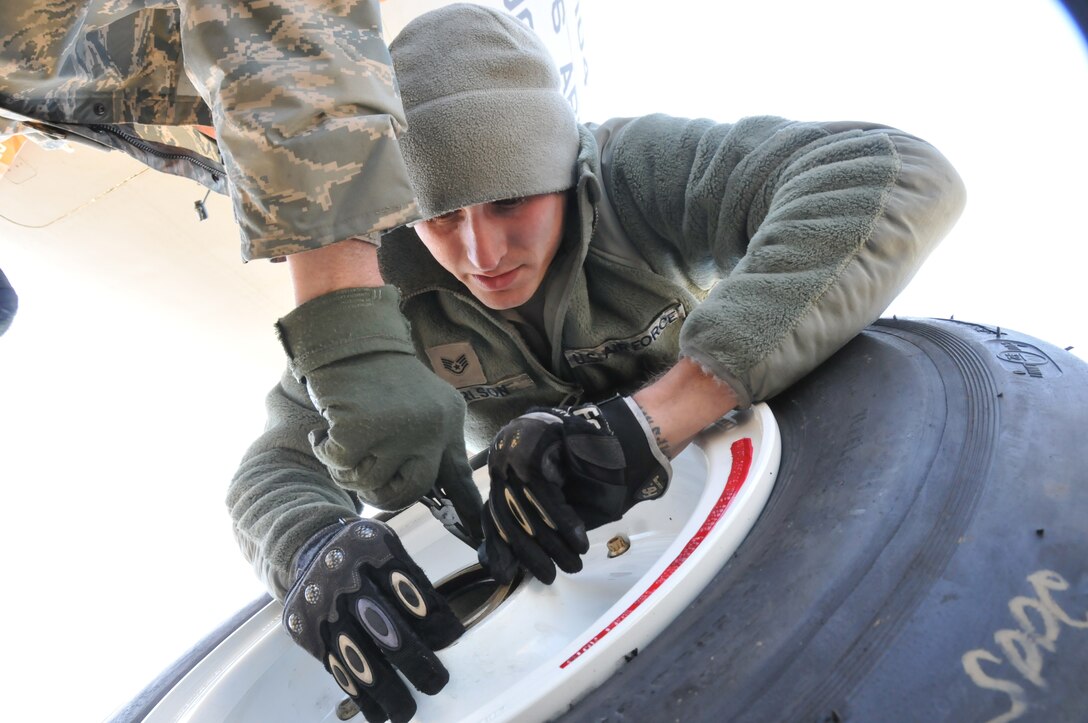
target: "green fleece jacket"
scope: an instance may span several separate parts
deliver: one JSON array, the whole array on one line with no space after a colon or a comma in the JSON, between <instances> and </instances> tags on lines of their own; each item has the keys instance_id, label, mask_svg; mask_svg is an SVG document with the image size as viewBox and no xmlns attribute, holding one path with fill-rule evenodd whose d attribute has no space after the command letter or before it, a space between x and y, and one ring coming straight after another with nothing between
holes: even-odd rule
<instances>
[{"instance_id":1,"label":"green fleece jacket","mask_svg":"<svg viewBox=\"0 0 1088 723\"><path fill-rule=\"evenodd\" d=\"M468 403L467 440L470 448L483 448L502 424L534 405L559 405L633 391L684 355L734 388L742 405L768 399L813 369L880 315L959 216L965 200L962 182L947 160L928 143L894 129L865 123L800 123L773 117L753 117L729 125L655 115L582 127L576 186L571 192L565 238L545 280L541 309L527 322L486 308L436 263L409 228L388 234L379 253L383 276L399 289L419 357L461 392ZM268 397L269 427L248 451L229 491L228 502L242 549L275 594L284 594L289 562L302 541L343 514L356 512L353 500L334 483L311 452L306 433L324 424L304 390L288 372Z\"/></svg>"}]
</instances>

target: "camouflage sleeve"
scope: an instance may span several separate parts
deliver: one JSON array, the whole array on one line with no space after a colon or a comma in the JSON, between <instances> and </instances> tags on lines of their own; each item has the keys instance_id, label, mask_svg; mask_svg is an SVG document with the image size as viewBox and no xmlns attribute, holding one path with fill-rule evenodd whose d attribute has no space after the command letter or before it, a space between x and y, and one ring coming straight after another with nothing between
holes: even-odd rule
<instances>
[{"instance_id":1,"label":"camouflage sleeve","mask_svg":"<svg viewBox=\"0 0 1088 723\"><path fill-rule=\"evenodd\" d=\"M114 123L133 123L175 126L210 123L207 107L183 75L178 10L173 0L66 0L54 4L35 0L4 0L0 21L0 104L4 109L41 122L86 125Z\"/></svg>"},{"instance_id":2,"label":"camouflage sleeve","mask_svg":"<svg viewBox=\"0 0 1088 723\"><path fill-rule=\"evenodd\" d=\"M188 76L211 109L236 215L244 238L244 258L273 257L322 246L356 236L377 242L377 233L417 218L417 206L395 136L405 121L388 51L381 35L379 0L278 0L264 4L231 0L180 0L182 47Z\"/></svg>"},{"instance_id":3,"label":"camouflage sleeve","mask_svg":"<svg viewBox=\"0 0 1088 723\"><path fill-rule=\"evenodd\" d=\"M107 147L152 149L158 169L179 173L164 163L193 154L171 155L179 137L202 140L192 126L213 123L247 259L273 257L360 236L376 243L377 233L415 219L419 215L395 137L405 122L387 48L381 36L379 0L108 0L43 3L38 0L6 0L0 19L0 106L23 117L48 122L80 136L101 137ZM219 191L221 180L198 173L193 177ZM109 131L136 140L129 144L114 143ZM198 155L214 155L206 148L189 148ZM218 173L218 153L211 170Z\"/></svg>"},{"instance_id":4,"label":"camouflage sleeve","mask_svg":"<svg viewBox=\"0 0 1088 723\"><path fill-rule=\"evenodd\" d=\"M180 12L175 0L68 0L63 3L47 3L40 0L6 0L0 18L0 138L19 133L47 148L61 147L68 142L104 150L118 150L159 171L190 178L218 193L228 192L217 143L200 132L211 123L211 113L183 71L180 35Z\"/></svg>"}]
</instances>

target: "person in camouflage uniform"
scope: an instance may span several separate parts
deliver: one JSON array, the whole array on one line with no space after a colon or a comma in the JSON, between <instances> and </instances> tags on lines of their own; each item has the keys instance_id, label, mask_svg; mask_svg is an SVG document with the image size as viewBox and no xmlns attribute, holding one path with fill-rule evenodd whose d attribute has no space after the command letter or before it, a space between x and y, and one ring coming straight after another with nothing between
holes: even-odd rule
<instances>
[{"instance_id":1,"label":"person in camouflage uniform","mask_svg":"<svg viewBox=\"0 0 1088 723\"><path fill-rule=\"evenodd\" d=\"M416 218L416 204L395 139L405 121L387 49L381 35L378 1L242 3L219 0L62 0L45 4L37 0L8 0L0 17L0 136L27 131L121 150L159 170L189 177L215 191L230 194L241 230L243 259L270 258L322 247L353 237L376 241L376 234ZM214 141L198 128L214 126Z\"/></svg>"}]
</instances>

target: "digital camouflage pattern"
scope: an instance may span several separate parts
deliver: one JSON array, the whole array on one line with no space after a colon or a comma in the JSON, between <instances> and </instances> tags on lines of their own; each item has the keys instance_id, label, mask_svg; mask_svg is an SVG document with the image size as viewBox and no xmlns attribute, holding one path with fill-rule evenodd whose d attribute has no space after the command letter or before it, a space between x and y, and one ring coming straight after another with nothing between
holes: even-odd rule
<instances>
[{"instance_id":1,"label":"digital camouflage pattern","mask_svg":"<svg viewBox=\"0 0 1088 723\"><path fill-rule=\"evenodd\" d=\"M29 131L119 149L160 170L189 177L214 190L230 193L241 232L244 259L276 257L357 236L376 242L378 232L415 220L419 216L395 135L404 127L404 114L381 30L379 0L48 0L5 0L0 30L0 135ZM195 128L214 125L217 143Z\"/></svg>"}]
</instances>

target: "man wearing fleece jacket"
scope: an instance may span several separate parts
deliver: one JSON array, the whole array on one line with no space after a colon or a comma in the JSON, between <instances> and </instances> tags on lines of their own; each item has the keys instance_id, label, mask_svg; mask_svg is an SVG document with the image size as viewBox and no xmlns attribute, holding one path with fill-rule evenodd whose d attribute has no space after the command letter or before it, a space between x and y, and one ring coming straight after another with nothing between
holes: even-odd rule
<instances>
[{"instance_id":1,"label":"man wearing fleece jacket","mask_svg":"<svg viewBox=\"0 0 1088 723\"><path fill-rule=\"evenodd\" d=\"M656 115L579 126L559 91L555 66L534 34L504 14L474 5L454 5L428 13L407 25L390 47L409 125L400 142L424 221L387 233L378 256L386 286L338 291L302 305L278 323L290 367L268 398L269 426L248 451L230 487L228 503L242 549L275 595L285 600L284 623L295 640L319 659L371 720L407 720L416 706L390 665L398 667L418 689L434 695L449 677L433 651L457 639L461 626L386 526L359 518L359 501L397 510L438 489L459 510L463 537L482 540L480 558L498 578L508 579L520 564L545 583L580 569L588 530L620 517L634 504L667 493L671 458L703 428L727 412L771 397L805 375L879 316L957 219L965 200L961 180L945 158L928 143L893 128L858 122L804 123L760 116L726 124ZM416 403L428 391L389 384L404 364L419 360L460 393L450 415L466 415L465 441L476 450L490 446L491 498L481 507L464 467ZM399 448L408 465L391 470L376 449ZM437 479L422 479L412 470L437 465ZM339 422L365 416L382 421L368 425Z\"/></svg>"}]
</instances>

